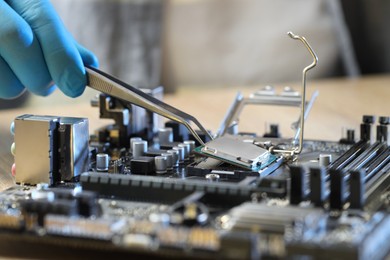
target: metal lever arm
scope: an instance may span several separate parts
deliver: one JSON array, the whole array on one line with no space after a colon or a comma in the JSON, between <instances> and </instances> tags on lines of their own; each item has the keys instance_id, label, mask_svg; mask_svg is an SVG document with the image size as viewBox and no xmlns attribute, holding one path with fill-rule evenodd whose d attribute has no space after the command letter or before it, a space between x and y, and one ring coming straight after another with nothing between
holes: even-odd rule
<instances>
[{"instance_id":1,"label":"metal lever arm","mask_svg":"<svg viewBox=\"0 0 390 260\"><path fill-rule=\"evenodd\" d=\"M302 86L301 103L300 124L300 130L299 143L298 147L294 149L293 153L296 154L300 154L303 148L304 132L304 125L306 97L306 77L307 71L308 71L316 66L318 61L318 58L316 54L310 45L304 37L297 35L296 35L291 32L286 33L293 39L298 40L300 40L304 45L311 55L313 59L313 62L309 65L304 68L302 72Z\"/></svg>"},{"instance_id":2,"label":"metal lever arm","mask_svg":"<svg viewBox=\"0 0 390 260\"><path fill-rule=\"evenodd\" d=\"M318 61L318 58L316 54L311 47L305 38L301 36L293 34L292 32L288 32L287 35L293 39L301 41L304 45L311 55L313 59L313 62L309 65L304 68L302 72L302 88L301 101L300 122L299 127L300 131L299 138L299 142L298 147L295 147L291 149L283 150L273 150L274 152L279 153L284 153L292 155L299 154L301 153L303 149L304 131L305 115L306 95L306 77L307 71L308 71L316 66ZM295 136L294 141L294 143L296 138Z\"/></svg>"}]
</instances>

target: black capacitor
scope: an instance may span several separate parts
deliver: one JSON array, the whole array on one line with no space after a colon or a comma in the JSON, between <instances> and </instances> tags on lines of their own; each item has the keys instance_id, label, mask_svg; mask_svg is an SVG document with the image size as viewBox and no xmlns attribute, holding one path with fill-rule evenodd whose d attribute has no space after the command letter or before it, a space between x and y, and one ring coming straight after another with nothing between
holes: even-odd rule
<instances>
[{"instance_id":1,"label":"black capacitor","mask_svg":"<svg viewBox=\"0 0 390 260\"><path fill-rule=\"evenodd\" d=\"M347 129L347 140L354 143L355 141L355 130L353 129Z\"/></svg>"},{"instance_id":2,"label":"black capacitor","mask_svg":"<svg viewBox=\"0 0 390 260\"><path fill-rule=\"evenodd\" d=\"M361 133L360 139L366 141L372 140L371 139L371 129L372 125L375 121L375 117L371 115L364 115L362 120L362 124L360 126L360 135Z\"/></svg>"},{"instance_id":3,"label":"black capacitor","mask_svg":"<svg viewBox=\"0 0 390 260\"><path fill-rule=\"evenodd\" d=\"M390 119L389 117L381 116L379 119L379 124L377 127L377 141L380 142L387 142L389 138L389 134L388 127Z\"/></svg>"},{"instance_id":4,"label":"black capacitor","mask_svg":"<svg viewBox=\"0 0 390 260\"><path fill-rule=\"evenodd\" d=\"M371 124L375 123L375 116L371 115L363 115L362 120L363 123L367 124Z\"/></svg>"},{"instance_id":5,"label":"black capacitor","mask_svg":"<svg viewBox=\"0 0 390 260\"><path fill-rule=\"evenodd\" d=\"M386 116L383 116L379 117L379 124L384 125L389 125L390 123L390 117Z\"/></svg>"},{"instance_id":6,"label":"black capacitor","mask_svg":"<svg viewBox=\"0 0 390 260\"><path fill-rule=\"evenodd\" d=\"M341 144L354 144L355 142L355 130L353 129L347 129L346 134L346 138L342 138L340 141Z\"/></svg>"}]
</instances>

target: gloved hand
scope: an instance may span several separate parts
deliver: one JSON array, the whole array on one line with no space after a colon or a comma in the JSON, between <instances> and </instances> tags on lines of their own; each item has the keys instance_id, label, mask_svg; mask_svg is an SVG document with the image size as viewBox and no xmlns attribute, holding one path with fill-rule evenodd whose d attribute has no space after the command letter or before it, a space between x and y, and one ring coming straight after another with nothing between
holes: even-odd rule
<instances>
[{"instance_id":1,"label":"gloved hand","mask_svg":"<svg viewBox=\"0 0 390 260\"><path fill-rule=\"evenodd\" d=\"M86 85L86 78L84 65L98 66L97 58L89 51L77 43L66 29L49 0L0 0L0 98L13 98L21 94L26 88L34 94L45 96L54 91L56 84L66 96L76 97L82 94Z\"/></svg>"}]
</instances>

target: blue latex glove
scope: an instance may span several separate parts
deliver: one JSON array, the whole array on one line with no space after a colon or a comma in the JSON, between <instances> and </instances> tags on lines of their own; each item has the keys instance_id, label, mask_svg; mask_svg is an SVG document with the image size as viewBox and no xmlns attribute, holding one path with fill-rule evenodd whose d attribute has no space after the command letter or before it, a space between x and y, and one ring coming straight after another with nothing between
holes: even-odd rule
<instances>
[{"instance_id":1,"label":"blue latex glove","mask_svg":"<svg viewBox=\"0 0 390 260\"><path fill-rule=\"evenodd\" d=\"M98 66L97 58L89 51L77 43L65 28L49 0L0 0L0 98L13 98L21 94L26 89L38 95L45 96L54 91L56 84L67 96L76 97L82 94L86 85L86 78L84 65Z\"/></svg>"}]
</instances>

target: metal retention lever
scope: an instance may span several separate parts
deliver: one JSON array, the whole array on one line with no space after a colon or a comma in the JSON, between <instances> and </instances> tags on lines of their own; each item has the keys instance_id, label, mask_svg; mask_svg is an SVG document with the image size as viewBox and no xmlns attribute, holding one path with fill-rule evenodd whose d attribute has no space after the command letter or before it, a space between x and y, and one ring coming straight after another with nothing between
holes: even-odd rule
<instances>
[{"instance_id":1,"label":"metal retention lever","mask_svg":"<svg viewBox=\"0 0 390 260\"><path fill-rule=\"evenodd\" d=\"M300 123L300 129L299 142L298 147L296 147L290 150L274 150L274 152L286 153L295 154L300 154L303 148L304 130L305 109L306 95L306 77L307 71L308 71L316 66L318 61L318 58L316 54L310 45L304 37L297 35L296 35L291 32L286 33L293 39L301 41L310 53L313 59L313 62L309 65L304 68L302 72L302 89L301 100Z\"/></svg>"}]
</instances>

